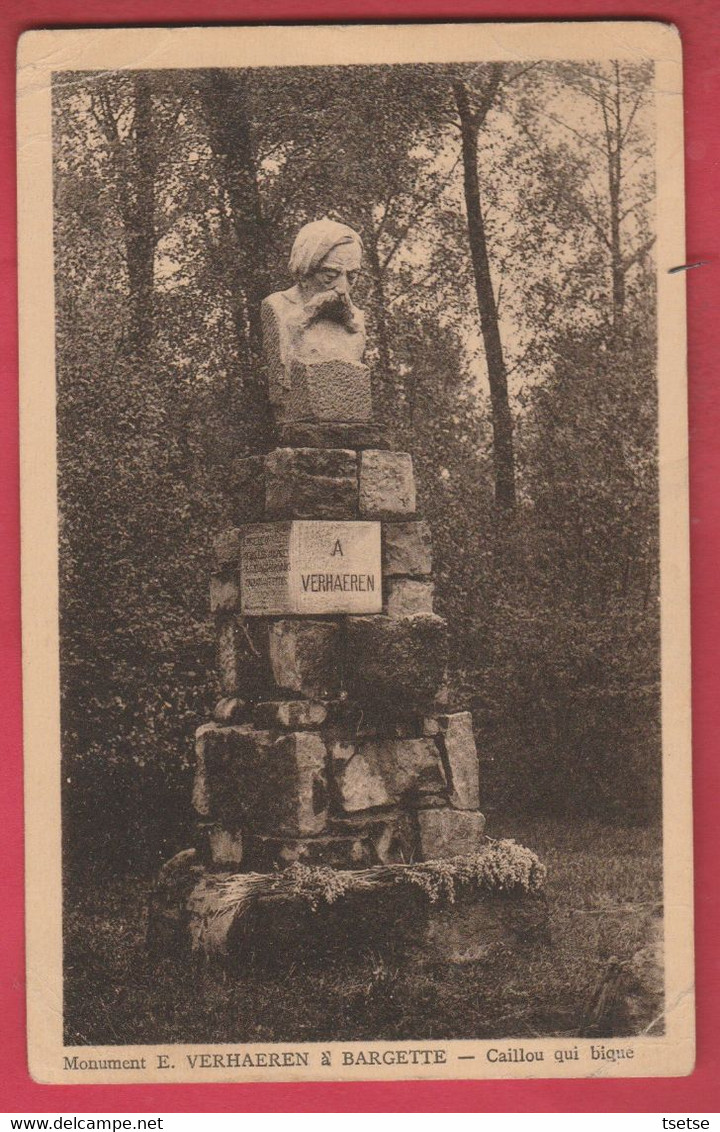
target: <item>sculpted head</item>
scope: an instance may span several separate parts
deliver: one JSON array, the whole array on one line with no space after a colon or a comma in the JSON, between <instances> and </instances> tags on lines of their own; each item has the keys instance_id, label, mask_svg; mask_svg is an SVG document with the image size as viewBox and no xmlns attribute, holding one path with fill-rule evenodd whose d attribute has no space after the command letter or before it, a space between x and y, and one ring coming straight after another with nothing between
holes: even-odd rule
<instances>
[{"instance_id":1,"label":"sculpted head","mask_svg":"<svg viewBox=\"0 0 720 1132\"><path fill-rule=\"evenodd\" d=\"M318 419L319 403L327 407L328 389L321 383L329 379L327 372L321 377L317 368L331 361L336 380L339 367L362 391L364 410L371 411L369 378L363 362L366 340L364 313L353 304L351 290L361 266L363 248L360 236L347 225L324 218L304 225L298 232L292 247L289 266L294 281L292 287L269 295L262 304L264 350L268 365L270 399L276 411L291 420L290 414L302 412L306 420ZM333 419L345 421L348 410L340 384ZM306 387L311 371L322 385L311 396Z\"/></svg>"},{"instance_id":2,"label":"sculpted head","mask_svg":"<svg viewBox=\"0 0 720 1132\"><path fill-rule=\"evenodd\" d=\"M317 295L327 295L327 307L332 307L335 303L345 307L350 301L351 290L361 266L363 247L360 237L350 226L324 218L307 224L298 232L291 251L289 269L306 302Z\"/></svg>"}]
</instances>

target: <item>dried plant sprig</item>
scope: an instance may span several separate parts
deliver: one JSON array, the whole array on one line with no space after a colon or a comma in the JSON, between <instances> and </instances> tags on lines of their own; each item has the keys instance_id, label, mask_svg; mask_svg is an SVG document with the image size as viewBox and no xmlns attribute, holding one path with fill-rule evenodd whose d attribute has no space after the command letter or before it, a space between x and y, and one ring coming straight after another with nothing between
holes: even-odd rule
<instances>
[{"instance_id":1,"label":"dried plant sprig","mask_svg":"<svg viewBox=\"0 0 720 1132\"><path fill-rule=\"evenodd\" d=\"M214 936L224 934L218 921L227 925L245 916L260 899L269 896L300 900L316 912L321 905L332 905L352 892L370 891L391 885L411 885L423 891L431 904L454 904L460 888L490 894L518 892L539 893L545 885L546 869L534 852L510 839L488 840L484 848L477 853L413 864L393 864L354 870L340 870L325 866L314 866L296 862L277 873L241 873L221 878L205 877L202 898L205 909L201 917L206 929L197 932L196 945L212 951Z\"/></svg>"}]
</instances>

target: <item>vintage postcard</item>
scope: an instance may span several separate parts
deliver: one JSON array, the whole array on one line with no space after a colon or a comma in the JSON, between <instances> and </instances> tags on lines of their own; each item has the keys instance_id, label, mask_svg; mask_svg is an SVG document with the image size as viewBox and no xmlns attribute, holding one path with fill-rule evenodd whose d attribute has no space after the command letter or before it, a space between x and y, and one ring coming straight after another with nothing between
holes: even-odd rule
<instances>
[{"instance_id":1,"label":"vintage postcard","mask_svg":"<svg viewBox=\"0 0 720 1132\"><path fill-rule=\"evenodd\" d=\"M18 63L24 671L29 1065L36 1081L61 1083L687 1075L694 1064L684 246L681 41L671 25L641 22L34 30L21 38Z\"/></svg>"}]
</instances>

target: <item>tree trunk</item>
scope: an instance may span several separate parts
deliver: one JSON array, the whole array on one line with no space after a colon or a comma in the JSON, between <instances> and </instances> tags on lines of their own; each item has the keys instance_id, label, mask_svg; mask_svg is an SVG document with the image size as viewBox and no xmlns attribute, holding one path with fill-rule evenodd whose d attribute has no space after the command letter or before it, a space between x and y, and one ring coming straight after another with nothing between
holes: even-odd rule
<instances>
[{"instance_id":1,"label":"tree trunk","mask_svg":"<svg viewBox=\"0 0 720 1132\"><path fill-rule=\"evenodd\" d=\"M379 412L395 425L399 423L398 416L399 402L397 380L392 370L387 314L387 300L382 267L380 261L377 237L373 222L372 214L369 210L364 217L364 245L372 283L373 295L373 320L375 328L379 364L373 372L373 395L376 413Z\"/></svg>"},{"instance_id":2,"label":"tree trunk","mask_svg":"<svg viewBox=\"0 0 720 1132\"><path fill-rule=\"evenodd\" d=\"M460 119L464 178L464 190L469 240L481 330L486 357L492 409L493 453L496 504L504 512L513 511L516 501L513 443L513 423L509 404L507 378L499 327L498 316L489 263L486 234L481 202L478 172L478 130L489 108L500 81L500 69L492 73L485 99L482 117L471 110L467 88L462 81L453 82L453 91Z\"/></svg>"},{"instance_id":3,"label":"tree trunk","mask_svg":"<svg viewBox=\"0 0 720 1132\"><path fill-rule=\"evenodd\" d=\"M260 304L271 290L265 249L267 236L257 177L257 165L252 136L252 124L248 101L248 80L245 75L213 70L201 88L210 144L217 162L218 177L230 204L232 225L236 236L238 259L236 278L235 322L243 351L250 366L255 368L262 355L262 334Z\"/></svg>"},{"instance_id":4,"label":"tree trunk","mask_svg":"<svg viewBox=\"0 0 720 1132\"><path fill-rule=\"evenodd\" d=\"M374 289L377 309L375 313L377 336L378 353L383 382L386 386L390 379L390 366L391 362L386 312L387 308L384 281L380 263L377 242L372 220L372 216L368 215L366 219L365 234L365 247Z\"/></svg>"},{"instance_id":5,"label":"tree trunk","mask_svg":"<svg viewBox=\"0 0 720 1132\"><path fill-rule=\"evenodd\" d=\"M608 182L610 209L610 241L612 296L611 312L613 332L618 333L623 319L625 303L625 269L622 255L620 222L620 205L622 181L621 153L622 149L622 126L620 80L619 66L615 63L615 81L611 111L612 123L606 118L606 135L608 170Z\"/></svg>"},{"instance_id":6,"label":"tree trunk","mask_svg":"<svg viewBox=\"0 0 720 1132\"><path fill-rule=\"evenodd\" d=\"M154 326L154 263L157 238L155 223L155 178L157 162L153 124L152 95L147 75L136 71L132 78L134 107L133 128L130 153L131 167L125 181L121 206L124 224L129 293L129 321L128 348L132 354L145 354L152 341Z\"/></svg>"}]
</instances>

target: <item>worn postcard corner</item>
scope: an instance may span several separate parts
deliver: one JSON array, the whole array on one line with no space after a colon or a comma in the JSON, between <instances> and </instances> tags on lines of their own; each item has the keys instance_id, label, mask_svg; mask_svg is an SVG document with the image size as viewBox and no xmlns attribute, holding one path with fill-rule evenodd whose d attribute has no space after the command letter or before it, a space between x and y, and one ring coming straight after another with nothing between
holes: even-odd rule
<instances>
[{"instance_id":1,"label":"worn postcard corner","mask_svg":"<svg viewBox=\"0 0 720 1132\"><path fill-rule=\"evenodd\" d=\"M685 336L681 40L669 24L617 22L70 30L26 33L18 50L22 503L29 1059L33 1078L44 1083L670 1076L692 1072L694 1057Z\"/></svg>"}]
</instances>

